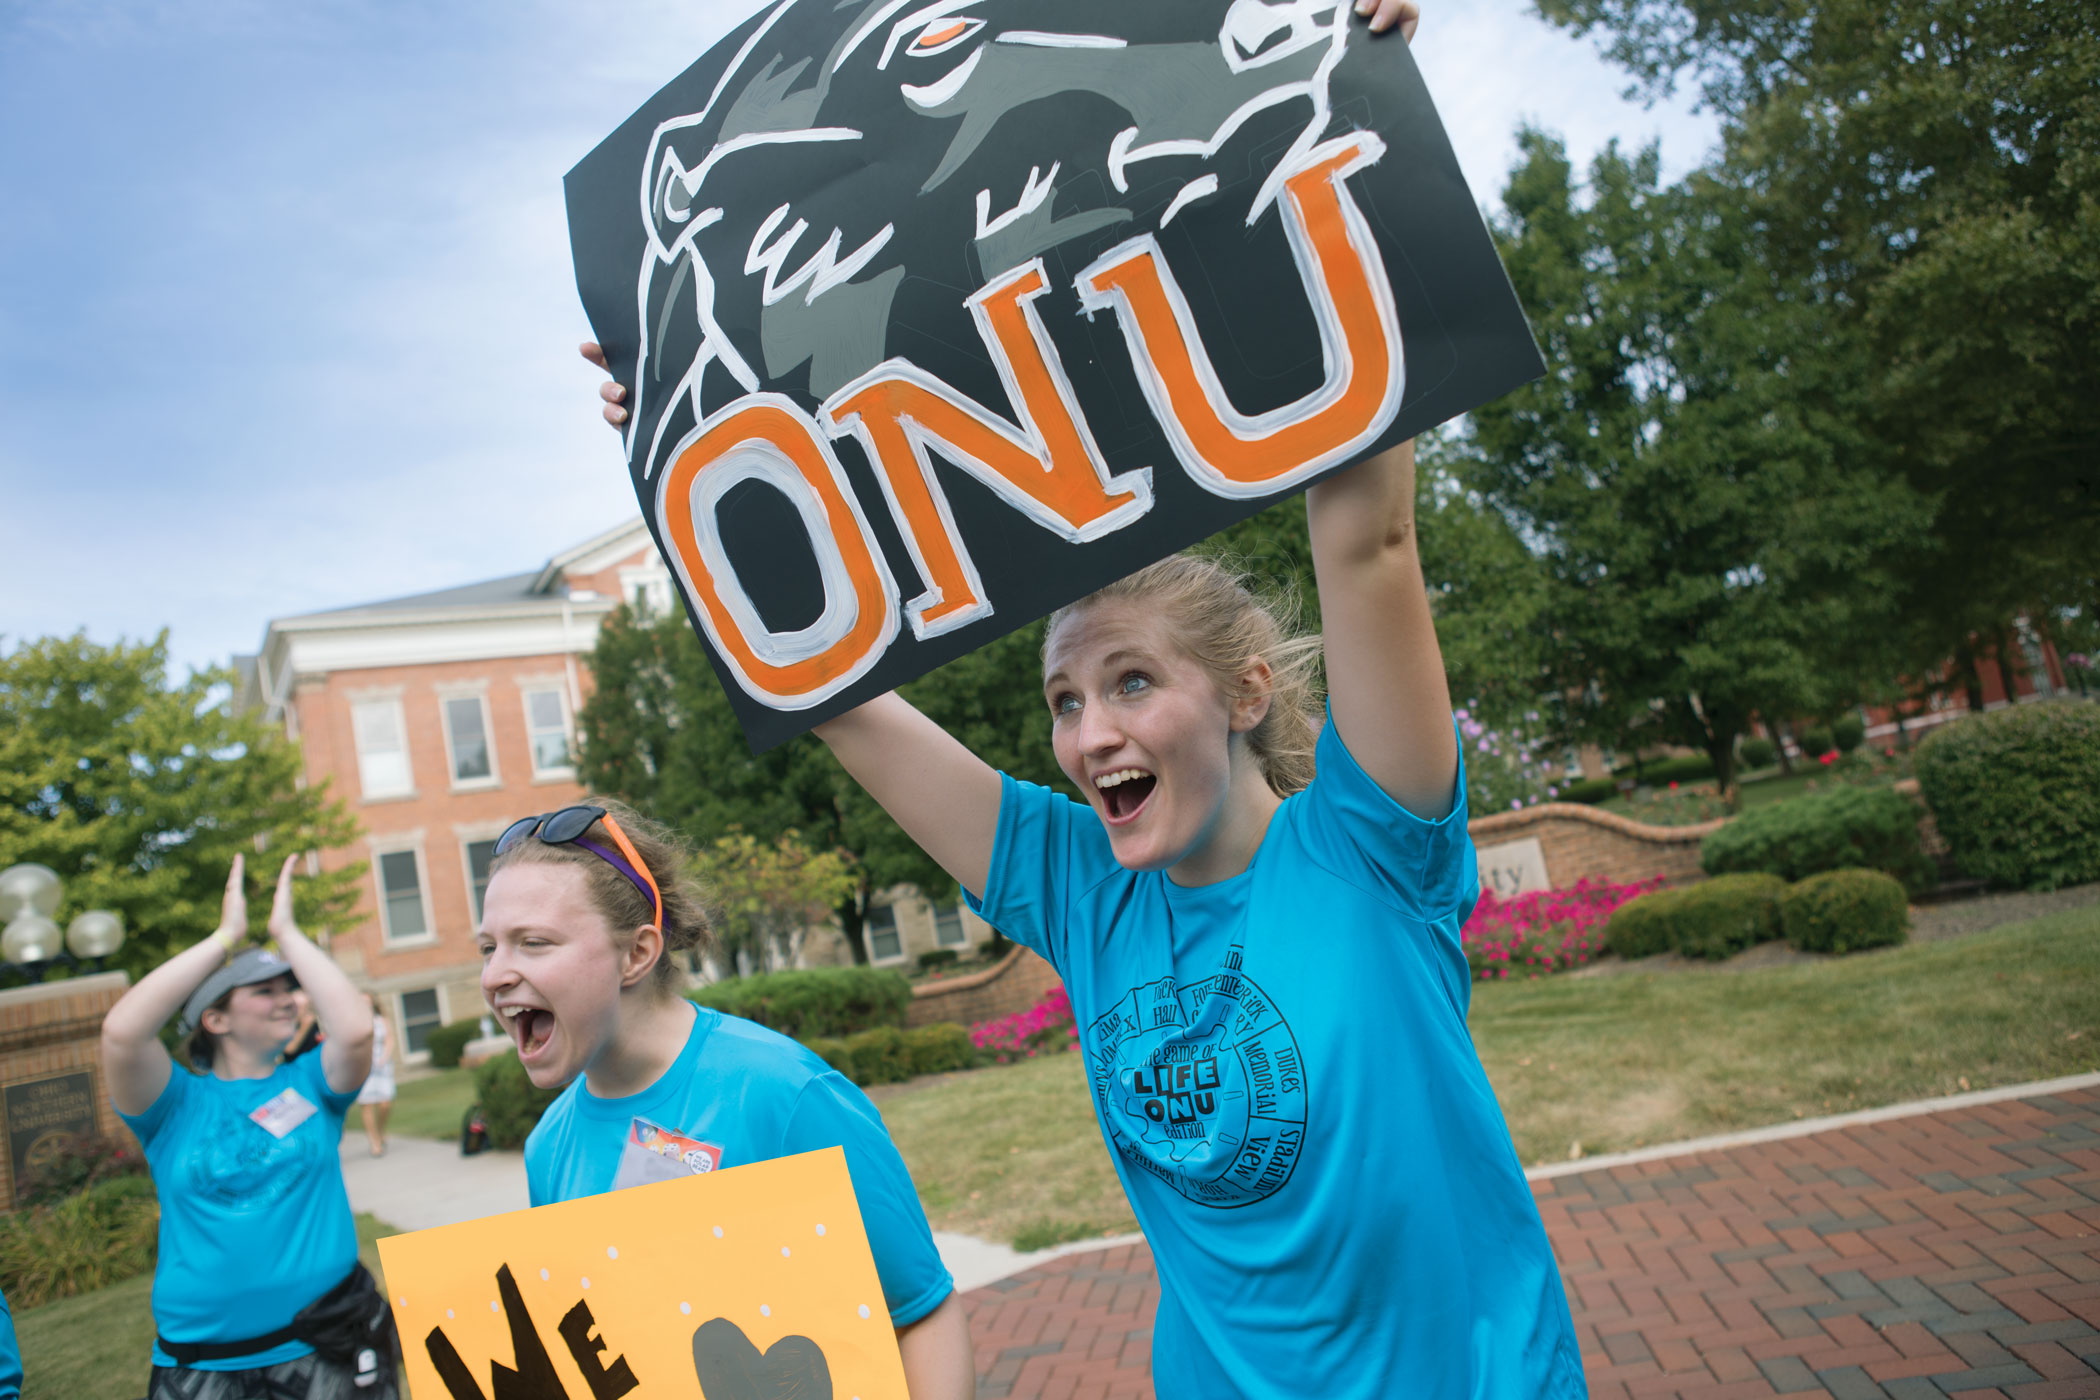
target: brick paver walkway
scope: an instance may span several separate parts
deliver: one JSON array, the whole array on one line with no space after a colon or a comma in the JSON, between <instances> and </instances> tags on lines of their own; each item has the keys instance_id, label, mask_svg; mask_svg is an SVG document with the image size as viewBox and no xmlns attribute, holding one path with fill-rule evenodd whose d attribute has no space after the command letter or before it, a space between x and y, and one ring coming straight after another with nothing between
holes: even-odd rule
<instances>
[{"instance_id":1,"label":"brick paver walkway","mask_svg":"<svg viewBox=\"0 0 2100 1400\"><path fill-rule=\"evenodd\" d=\"M1571 1175L1534 1184L1543 1217L1561 1261L1594 1400L1688 1397L1737 1400L1783 1395L1848 1400L2054 1400L2100 1397L2100 1090L2085 1090L1838 1129L1809 1136ZM977 1347L981 1396L1075 1400L1150 1396L1147 1361L1157 1287L1148 1250L1135 1246L1066 1257L965 1296Z\"/></svg>"}]
</instances>

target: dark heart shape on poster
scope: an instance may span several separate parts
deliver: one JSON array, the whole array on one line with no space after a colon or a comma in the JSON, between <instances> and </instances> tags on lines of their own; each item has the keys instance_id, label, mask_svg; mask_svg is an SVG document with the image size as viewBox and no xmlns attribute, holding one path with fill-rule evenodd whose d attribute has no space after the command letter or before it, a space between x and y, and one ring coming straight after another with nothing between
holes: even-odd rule
<instances>
[{"instance_id":1,"label":"dark heart shape on poster","mask_svg":"<svg viewBox=\"0 0 2100 1400\"><path fill-rule=\"evenodd\" d=\"M692 1338L694 1368L705 1400L833 1400L832 1383L825 1355L815 1340L799 1335L783 1336L762 1354L735 1322L719 1317L700 1325Z\"/></svg>"}]
</instances>

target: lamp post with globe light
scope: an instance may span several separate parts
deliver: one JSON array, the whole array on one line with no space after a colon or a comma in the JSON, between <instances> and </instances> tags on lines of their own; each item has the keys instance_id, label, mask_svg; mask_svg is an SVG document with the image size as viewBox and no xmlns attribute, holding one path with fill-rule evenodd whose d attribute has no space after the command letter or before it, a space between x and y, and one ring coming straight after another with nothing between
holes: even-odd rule
<instances>
[{"instance_id":1,"label":"lamp post with globe light","mask_svg":"<svg viewBox=\"0 0 2100 1400\"><path fill-rule=\"evenodd\" d=\"M100 972L102 960L116 952L126 939L120 915L108 910L88 910L73 919L62 936L55 917L61 905L62 883L59 876L46 866L25 862L0 871L0 920L5 922L0 935L0 977L16 976L28 983L40 982L52 964Z\"/></svg>"}]
</instances>

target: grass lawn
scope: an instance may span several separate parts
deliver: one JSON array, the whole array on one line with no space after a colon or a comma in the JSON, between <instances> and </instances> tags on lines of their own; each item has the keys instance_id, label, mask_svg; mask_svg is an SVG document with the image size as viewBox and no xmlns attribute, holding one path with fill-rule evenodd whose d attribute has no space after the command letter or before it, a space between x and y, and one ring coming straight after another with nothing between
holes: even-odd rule
<instances>
[{"instance_id":1,"label":"grass lawn","mask_svg":"<svg viewBox=\"0 0 2100 1400\"><path fill-rule=\"evenodd\" d=\"M1954 940L1755 971L1689 971L1476 986L1470 1027L1525 1164L1612 1151L1806 1117L2100 1069L2100 908L2087 907Z\"/></svg>"},{"instance_id":2,"label":"grass lawn","mask_svg":"<svg viewBox=\"0 0 2100 1400\"><path fill-rule=\"evenodd\" d=\"M2100 1069L2100 906L2078 909L1955 940L1757 971L1700 970L1475 986L1471 1030L1526 1164L1594 1154L1816 1115ZM875 1096L936 1227L1034 1246L1134 1227L1094 1121L1080 1057L1069 1054L898 1087Z\"/></svg>"},{"instance_id":3,"label":"grass lawn","mask_svg":"<svg viewBox=\"0 0 2100 1400\"><path fill-rule=\"evenodd\" d=\"M914 1179L932 1226L1034 1249L1069 1240L1136 1230L1135 1222L1094 1119L1082 1055L1067 1053L870 1091Z\"/></svg>"},{"instance_id":4,"label":"grass lawn","mask_svg":"<svg viewBox=\"0 0 2100 1400\"><path fill-rule=\"evenodd\" d=\"M1598 809L1656 825L1687 825L1727 814L1713 794L1712 778L1683 781L1675 792L1659 784L1640 796L1617 795L1597 804ZM1739 812L1783 801L1812 792L1827 792L1844 785L1871 785L1878 781L1892 781L1885 768L1875 775L1854 768L1840 774L1824 770L1812 760L1797 762L1795 775L1789 777L1776 767L1739 777Z\"/></svg>"},{"instance_id":5,"label":"grass lawn","mask_svg":"<svg viewBox=\"0 0 2100 1400\"><path fill-rule=\"evenodd\" d=\"M399 1083L394 1107L388 1123L388 1134L457 1142L464 1114L476 1099L471 1070L454 1068ZM363 1129L360 1110L352 1108L345 1121L345 1134L362 1137Z\"/></svg>"},{"instance_id":6,"label":"grass lawn","mask_svg":"<svg viewBox=\"0 0 2100 1400\"><path fill-rule=\"evenodd\" d=\"M16 1315L15 1320L25 1366L24 1400L137 1400L146 1393L151 1367L150 1357L154 1333L150 1302L151 1272L95 1292L73 1296ZM377 1276L380 1264L372 1241L398 1232L367 1214L356 1216L361 1258Z\"/></svg>"}]
</instances>

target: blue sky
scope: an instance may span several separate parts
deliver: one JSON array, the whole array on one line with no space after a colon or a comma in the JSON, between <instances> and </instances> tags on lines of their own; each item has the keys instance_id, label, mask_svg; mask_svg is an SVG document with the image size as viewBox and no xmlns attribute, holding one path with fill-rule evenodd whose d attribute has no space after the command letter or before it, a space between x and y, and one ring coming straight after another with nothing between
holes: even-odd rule
<instances>
[{"instance_id":1,"label":"blue sky","mask_svg":"<svg viewBox=\"0 0 2100 1400\"><path fill-rule=\"evenodd\" d=\"M614 438L595 415L595 374L573 351L589 331L573 290L559 182L577 158L751 9L750 2L451 0L442 5L321 0L80 0L62 5L0 0L0 537L9 583L0 593L0 650L28 637L83 629L100 642L169 630L178 672L256 647L268 619L525 570L634 511ZM1644 107L1621 100L1624 77L1514 0L1431 5L1415 48L1478 201L1493 205L1524 119L1562 133L1579 160L1609 141L1661 141L1668 175L1696 166L1713 142L1712 122L1683 106Z\"/></svg>"}]
</instances>

